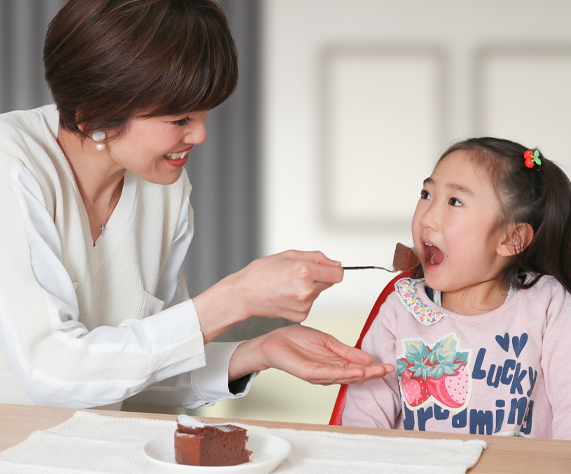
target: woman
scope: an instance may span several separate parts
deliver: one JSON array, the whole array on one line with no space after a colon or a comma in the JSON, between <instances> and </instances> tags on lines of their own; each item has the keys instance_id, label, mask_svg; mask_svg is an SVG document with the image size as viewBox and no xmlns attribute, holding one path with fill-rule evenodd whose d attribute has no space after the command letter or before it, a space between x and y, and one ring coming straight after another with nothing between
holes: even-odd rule
<instances>
[{"instance_id":1,"label":"woman","mask_svg":"<svg viewBox=\"0 0 571 474\"><path fill-rule=\"evenodd\" d=\"M299 326L287 327L243 343L218 344L210 342L229 327L254 315L304 321L318 293L343 279L341 265L317 252L289 252L260 259L190 301L180 269L193 233L190 185L183 168L192 147L205 141L207 112L229 98L237 84L237 57L227 21L218 5L209 0L70 0L49 25L44 51L46 75L56 106L0 115L0 213L4 225L0 237L0 402L72 407L117 406L125 399L190 407L206 406L222 399L245 395L256 372L273 366L315 383L357 383L383 375L390 367L373 366L371 357L315 330Z\"/></svg>"}]
</instances>

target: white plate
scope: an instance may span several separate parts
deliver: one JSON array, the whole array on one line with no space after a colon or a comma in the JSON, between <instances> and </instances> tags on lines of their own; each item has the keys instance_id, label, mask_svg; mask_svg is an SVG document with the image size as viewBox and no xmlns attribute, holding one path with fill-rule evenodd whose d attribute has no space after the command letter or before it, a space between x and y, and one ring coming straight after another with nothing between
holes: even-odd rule
<instances>
[{"instance_id":1,"label":"white plate","mask_svg":"<svg viewBox=\"0 0 571 474\"><path fill-rule=\"evenodd\" d=\"M246 448L252 452L249 462L233 466L194 466L178 464L175 459L174 448L174 434L157 438L147 443L144 448L145 457L157 468L164 472L172 472L193 474L197 473L214 474L239 473L266 474L272 472L289 454L292 446L284 439L271 435L248 431L249 439L246 444Z\"/></svg>"}]
</instances>

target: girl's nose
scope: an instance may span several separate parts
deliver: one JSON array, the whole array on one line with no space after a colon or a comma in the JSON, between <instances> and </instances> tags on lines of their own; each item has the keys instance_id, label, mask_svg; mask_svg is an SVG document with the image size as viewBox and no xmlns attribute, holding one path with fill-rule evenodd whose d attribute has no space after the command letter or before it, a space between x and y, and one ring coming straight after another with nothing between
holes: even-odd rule
<instances>
[{"instance_id":1,"label":"girl's nose","mask_svg":"<svg viewBox=\"0 0 571 474\"><path fill-rule=\"evenodd\" d=\"M423 229L429 229L435 231L439 228L437 211L432 203L426 208L419 221L420 225Z\"/></svg>"}]
</instances>

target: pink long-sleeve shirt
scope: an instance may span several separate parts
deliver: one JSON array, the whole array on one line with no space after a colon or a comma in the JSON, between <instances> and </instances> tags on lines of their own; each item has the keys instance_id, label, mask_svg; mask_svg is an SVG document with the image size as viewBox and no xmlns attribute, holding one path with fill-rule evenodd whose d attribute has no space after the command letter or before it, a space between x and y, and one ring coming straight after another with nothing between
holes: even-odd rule
<instances>
[{"instance_id":1,"label":"pink long-sleeve shirt","mask_svg":"<svg viewBox=\"0 0 571 474\"><path fill-rule=\"evenodd\" d=\"M372 355L377 363L392 363L398 370L380 379L349 386L342 425L475 434L525 436L540 438L571 439L571 296L553 277L543 276L532 289L519 291L503 305L491 312L473 316L456 314L436 305L427 295L424 280L401 279L382 307L362 343L362 349Z\"/></svg>"}]
</instances>

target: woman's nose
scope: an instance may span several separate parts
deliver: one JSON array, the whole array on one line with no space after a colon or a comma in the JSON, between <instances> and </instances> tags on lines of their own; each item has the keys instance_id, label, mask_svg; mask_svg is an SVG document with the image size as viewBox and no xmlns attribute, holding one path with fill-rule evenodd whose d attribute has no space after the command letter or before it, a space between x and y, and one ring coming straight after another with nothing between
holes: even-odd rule
<instances>
[{"instance_id":1,"label":"woman's nose","mask_svg":"<svg viewBox=\"0 0 571 474\"><path fill-rule=\"evenodd\" d=\"M207 136L205 121L208 116L208 112L203 112L196 115L196 117L187 124L187 128L186 133L184 138L185 142L195 144L202 144L206 140Z\"/></svg>"}]
</instances>

